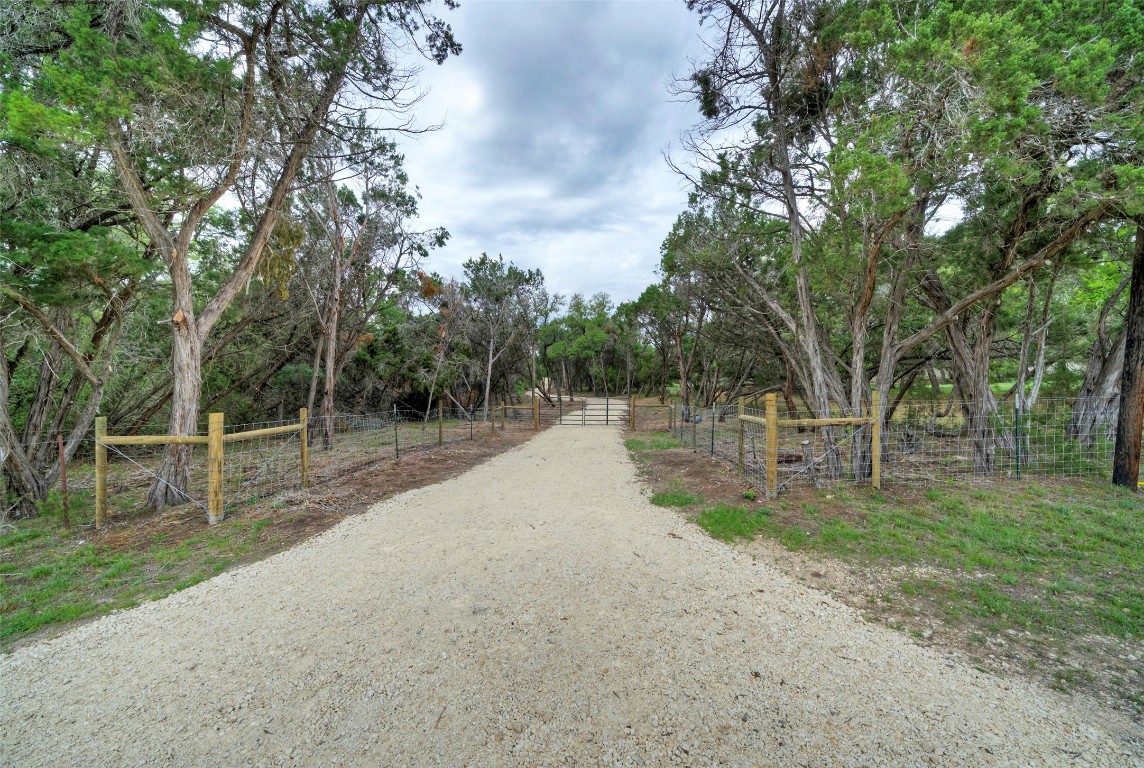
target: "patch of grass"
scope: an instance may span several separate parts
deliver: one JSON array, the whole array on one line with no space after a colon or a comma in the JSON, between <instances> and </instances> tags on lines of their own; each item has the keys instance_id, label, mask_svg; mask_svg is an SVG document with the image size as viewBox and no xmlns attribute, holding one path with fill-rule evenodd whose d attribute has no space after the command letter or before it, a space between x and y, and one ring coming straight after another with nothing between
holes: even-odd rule
<instances>
[{"instance_id":1,"label":"patch of grass","mask_svg":"<svg viewBox=\"0 0 1144 768\"><path fill-rule=\"evenodd\" d=\"M699 498L695 495L689 492L682 490L668 490L655 493L651 498L651 502L657 506L668 507L684 507L691 506L699 502Z\"/></svg>"},{"instance_id":2,"label":"patch of grass","mask_svg":"<svg viewBox=\"0 0 1144 768\"><path fill-rule=\"evenodd\" d=\"M682 447L682 443L669 432L654 432L645 437L635 438L627 438L624 443L628 450L634 453L641 453L651 451L669 450Z\"/></svg>"},{"instance_id":3,"label":"patch of grass","mask_svg":"<svg viewBox=\"0 0 1144 768\"><path fill-rule=\"evenodd\" d=\"M91 530L73 526L71 531L62 530L58 516L54 514L14 523L15 528L0 539L0 647L49 625L91 617L160 597L202 581L255 554L274 550L273 518L231 518L220 525L202 529L191 536L171 544L169 533L163 532L127 545L112 534L93 535Z\"/></svg>"},{"instance_id":4,"label":"patch of grass","mask_svg":"<svg viewBox=\"0 0 1144 768\"><path fill-rule=\"evenodd\" d=\"M753 540L757 533L768 526L770 521L770 512L765 510L753 511L741 507L719 504L701 511L696 520L697 524L715 538L730 542L740 539Z\"/></svg>"}]
</instances>

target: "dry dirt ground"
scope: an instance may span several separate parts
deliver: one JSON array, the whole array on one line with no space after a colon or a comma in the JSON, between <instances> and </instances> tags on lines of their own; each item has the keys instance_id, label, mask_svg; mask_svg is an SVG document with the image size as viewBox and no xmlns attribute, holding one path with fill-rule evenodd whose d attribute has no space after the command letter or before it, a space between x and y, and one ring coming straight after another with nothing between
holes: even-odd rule
<instances>
[{"instance_id":1,"label":"dry dirt ground","mask_svg":"<svg viewBox=\"0 0 1144 768\"><path fill-rule=\"evenodd\" d=\"M5 765L708 765L1144 765L1130 745L1141 732L1119 713L1077 705L1047 689L982 673L863 620L856 611L712 539L674 513L648 504L615 428L559 427L448 482L399 495L291 550L0 659L0 764Z\"/></svg>"}]
</instances>

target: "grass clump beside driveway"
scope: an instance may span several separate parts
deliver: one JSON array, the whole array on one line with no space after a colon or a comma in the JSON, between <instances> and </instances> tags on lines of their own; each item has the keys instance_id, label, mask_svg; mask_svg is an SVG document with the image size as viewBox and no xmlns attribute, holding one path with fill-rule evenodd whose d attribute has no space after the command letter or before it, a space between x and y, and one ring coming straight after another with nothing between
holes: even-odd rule
<instances>
[{"instance_id":1,"label":"grass clump beside driveway","mask_svg":"<svg viewBox=\"0 0 1144 768\"><path fill-rule=\"evenodd\" d=\"M629 451L637 454L655 451L668 450L681 447L681 442L668 432L654 432L645 437L631 438L625 439L625 445Z\"/></svg>"},{"instance_id":2,"label":"grass clump beside driveway","mask_svg":"<svg viewBox=\"0 0 1144 768\"><path fill-rule=\"evenodd\" d=\"M63 530L59 519L49 511L40 518L20 521L0 537L0 647L48 626L99 615L162 597L218 574L235 563L282 548L270 519L250 516L230 518L215 526L197 528L193 535L172 535L170 526L156 525L125 532L96 535L90 527L90 498L84 494L72 494L72 530Z\"/></svg>"},{"instance_id":3,"label":"grass clump beside driveway","mask_svg":"<svg viewBox=\"0 0 1144 768\"><path fill-rule=\"evenodd\" d=\"M688 507L696 504L701 500L698 496L682 489L673 489L654 493L651 498L652 503L658 506L669 507Z\"/></svg>"},{"instance_id":4,"label":"grass clump beside driveway","mask_svg":"<svg viewBox=\"0 0 1144 768\"><path fill-rule=\"evenodd\" d=\"M758 532L765 527L769 521L769 510L752 511L741 507L720 503L701 511L695 519L697 524L713 537L731 543L737 539L753 540Z\"/></svg>"}]
</instances>

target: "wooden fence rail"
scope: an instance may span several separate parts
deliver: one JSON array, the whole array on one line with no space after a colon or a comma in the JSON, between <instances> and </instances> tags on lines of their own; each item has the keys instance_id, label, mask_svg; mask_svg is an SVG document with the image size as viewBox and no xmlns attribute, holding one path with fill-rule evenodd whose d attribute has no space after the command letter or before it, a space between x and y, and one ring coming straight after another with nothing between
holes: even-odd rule
<instances>
[{"instance_id":1,"label":"wooden fence rail","mask_svg":"<svg viewBox=\"0 0 1144 768\"><path fill-rule=\"evenodd\" d=\"M299 412L299 423L225 434L225 418L223 413L209 413L208 418L208 434L187 436L156 435L146 436L110 436L106 434L107 417L97 417L95 423L95 451L96 467L95 490L95 524L98 529L107 523L107 475L108 467L107 446L206 445L208 449L208 522L213 525L225 518L223 491L223 481L225 470L225 444L299 432L300 452L300 480L303 488L309 488L308 411L303 407Z\"/></svg>"},{"instance_id":2,"label":"wooden fence rail","mask_svg":"<svg viewBox=\"0 0 1144 768\"><path fill-rule=\"evenodd\" d=\"M880 435L880 393L874 390L871 394L871 406L868 415L859 417L847 417L778 419L776 393L768 393L764 396L765 414L763 418L742 413L740 403L739 424L739 469L741 473L744 468L743 434L745 422L763 426L765 431L765 475L766 495L773 498L778 492L778 429L784 427L871 426L871 486L880 489L881 440Z\"/></svg>"}]
</instances>

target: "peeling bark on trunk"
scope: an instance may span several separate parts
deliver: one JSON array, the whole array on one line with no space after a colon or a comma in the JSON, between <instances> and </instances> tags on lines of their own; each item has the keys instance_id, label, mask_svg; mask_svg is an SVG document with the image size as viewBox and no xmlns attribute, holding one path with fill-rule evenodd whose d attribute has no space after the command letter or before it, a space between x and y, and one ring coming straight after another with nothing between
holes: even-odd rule
<instances>
[{"instance_id":1,"label":"peeling bark on trunk","mask_svg":"<svg viewBox=\"0 0 1144 768\"><path fill-rule=\"evenodd\" d=\"M194 327L189 294L185 303L185 309L179 308L172 319L173 333L172 358L173 382L171 414L168 423L168 435L192 435L197 431L201 390L202 341ZM147 508L154 510L166 505L178 505L188 502L187 492L193 449L191 445L168 445L163 452L161 462L147 497Z\"/></svg>"},{"instance_id":2,"label":"peeling bark on trunk","mask_svg":"<svg viewBox=\"0 0 1144 768\"><path fill-rule=\"evenodd\" d=\"M324 386L321 413L321 426L323 447L327 450L333 449L334 431L334 401L337 375L336 362L339 335L340 331L339 324L342 300L342 254L345 244L340 232L340 224L335 205L334 210L335 225L339 231L332 244L333 249L332 280L331 291L328 301L328 311L324 329L326 338L324 357Z\"/></svg>"},{"instance_id":3,"label":"peeling bark on trunk","mask_svg":"<svg viewBox=\"0 0 1144 768\"><path fill-rule=\"evenodd\" d=\"M1072 415L1066 430L1066 437L1077 440L1090 447L1112 422L1120 395L1120 382L1123 368L1125 341L1123 328L1112 341L1108 337L1107 319L1130 281L1130 276L1124 279L1113 294L1106 299L1098 316L1095 331L1096 338L1090 348L1084 378L1073 407Z\"/></svg>"},{"instance_id":4,"label":"peeling bark on trunk","mask_svg":"<svg viewBox=\"0 0 1144 768\"><path fill-rule=\"evenodd\" d=\"M1125 324L1125 346L1121 386L1120 407L1118 415L1112 483L1137 490L1142 430L1144 426L1144 216L1137 221L1128 308Z\"/></svg>"}]
</instances>

